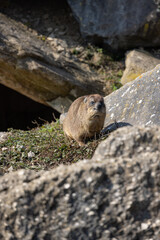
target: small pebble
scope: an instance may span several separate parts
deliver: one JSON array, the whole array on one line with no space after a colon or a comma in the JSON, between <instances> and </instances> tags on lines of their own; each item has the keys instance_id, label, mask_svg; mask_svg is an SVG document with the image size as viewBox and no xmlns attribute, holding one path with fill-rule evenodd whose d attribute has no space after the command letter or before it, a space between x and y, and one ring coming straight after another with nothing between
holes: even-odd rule
<instances>
[{"instance_id":1,"label":"small pebble","mask_svg":"<svg viewBox=\"0 0 160 240\"><path fill-rule=\"evenodd\" d=\"M28 153L28 158L32 159L35 155L35 153L31 151Z\"/></svg>"}]
</instances>

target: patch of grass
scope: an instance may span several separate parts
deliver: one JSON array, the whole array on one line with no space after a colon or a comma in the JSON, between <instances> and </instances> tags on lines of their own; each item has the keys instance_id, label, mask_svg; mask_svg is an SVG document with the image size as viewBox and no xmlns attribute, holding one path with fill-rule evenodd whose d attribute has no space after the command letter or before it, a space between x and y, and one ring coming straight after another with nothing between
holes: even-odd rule
<instances>
[{"instance_id":1,"label":"patch of grass","mask_svg":"<svg viewBox=\"0 0 160 240\"><path fill-rule=\"evenodd\" d=\"M107 49L101 48L99 48L91 44L88 44L84 49L84 50L78 57L87 64L99 75L101 79L104 83L104 94L107 95L121 87L122 85L120 82L121 77L122 77L125 66L124 64L124 60L121 55L120 60L118 57L118 53L116 57L113 53L107 51Z\"/></svg>"},{"instance_id":2,"label":"patch of grass","mask_svg":"<svg viewBox=\"0 0 160 240\"><path fill-rule=\"evenodd\" d=\"M116 76L114 76L114 81L112 87L113 91L114 91L120 88L121 86L122 88L122 84L120 82L121 78L123 74L123 72L124 71L120 70L116 73Z\"/></svg>"},{"instance_id":3,"label":"patch of grass","mask_svg":"<svg viewBox=\"0 0 160 240\"><path fill-rule=\"evenodd\" d=\"M72 51L73 56L74 55L76 55L80 54L80 50L79 52L75 47Z\"/></svg>"},{"instance_id":4,"label":"patch of grass","mask_svg":"<svg viewBox=\"0 0 160 240\"><path fill-rule=\"evenodd\" d=\"M46 41L46 36L44 35L41 37L42 41Z\"/></svg>"},{"instance_id":5,"label":"patch of grass","mask_svg":"<svg viewBox=\"0 0 160 240\"><path fill-rule=\"evenodd\" d=\"M104 52L102 48L97 48L97 52L101 54L103 54L103 52Z\"/></svg>"},{"instance_id":6,"label":"patch of grass","mask_svg":"<svg viewBox=\"0 0 160 240\"><path fill-rule=\"evenodd\" d=\"M115 82L112 86L113 91L115 91L119 89L122 85L121 83L117 81L118 82Z\"/></svg>"},{"instance_id":7,"label":"patch of grass","mask_svg":"<svg viewBox=\"0 0 160 240\"><path fill-rule=\"evenodd\" d=\"M76 162L85 158L91 158L100 140L96 140L88 142L84 147L80 147L75 141L69 141L64 135L62 128L58 120L50 124L46 124L41 127L38 127L29 131L16 130L10 129L8 130L10 134L6 142L2 143L0 149L0 168L3 172L7 172L10 170L15 170L23 168L25 169L44 170L48 170L62 163L67 165Z\"/></svg>"}]
</instances>

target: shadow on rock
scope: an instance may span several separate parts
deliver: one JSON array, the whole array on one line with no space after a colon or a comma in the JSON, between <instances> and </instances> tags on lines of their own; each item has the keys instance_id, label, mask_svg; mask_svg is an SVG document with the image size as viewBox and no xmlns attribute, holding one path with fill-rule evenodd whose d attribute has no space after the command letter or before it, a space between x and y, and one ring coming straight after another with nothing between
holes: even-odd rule
<instances>
[{"instance_id":1,"label":"shadow on rock","mask_svg":"<svg viewBox=\"0 0 160 240\"><path fill-rule=\"evenodd\" d=\"M114 121L116 122L112 123L103 129L101 132L102 135L106 135L109 134L109 133L114 131L119 128L127 126L134 126L129 123L125 122L118 122Z\"/></svg>"}]
</instances>

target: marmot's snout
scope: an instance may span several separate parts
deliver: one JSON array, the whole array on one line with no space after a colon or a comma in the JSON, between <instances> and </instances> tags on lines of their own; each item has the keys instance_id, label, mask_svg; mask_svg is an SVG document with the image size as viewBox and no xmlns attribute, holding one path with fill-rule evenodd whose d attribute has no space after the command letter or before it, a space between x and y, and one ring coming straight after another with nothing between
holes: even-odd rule
<instances>
[{"instance_id":1,"label":"marmot's snout","mask_svg":"<svg viewBox=\"0 0 160 240\"><path fill-rule=\"evenodd\" d=\"M98 103L95 103L95 105L93 109L96 111L101 111L102 109L103 107L104 109L104 103L100 102L96 102Z\"/></svg>"}]
</instances>

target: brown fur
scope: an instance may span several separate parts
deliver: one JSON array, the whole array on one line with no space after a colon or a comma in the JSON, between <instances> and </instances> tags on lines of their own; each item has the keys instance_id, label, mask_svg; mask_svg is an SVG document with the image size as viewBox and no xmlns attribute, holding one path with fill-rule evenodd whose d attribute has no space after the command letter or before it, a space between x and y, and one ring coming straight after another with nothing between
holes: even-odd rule
<instances>
[{"instance_id":1,"label":"brown fur","mask_svg":"<svg viewBox=\"0 0 160 240\"><path fill-rule=\"evenodd\" d=\"M85 144L85 139L89 137L89 138L95 136L96 133L100 133L103 127L106 113L106 110L103 97L98 94L94 94L92 95L84 96L80 97L74 101L71 105L65 118L63 124L63 129L66 135L71 139L73 139L77 141L81 146Z\"/></svg>"}]
</instances>

